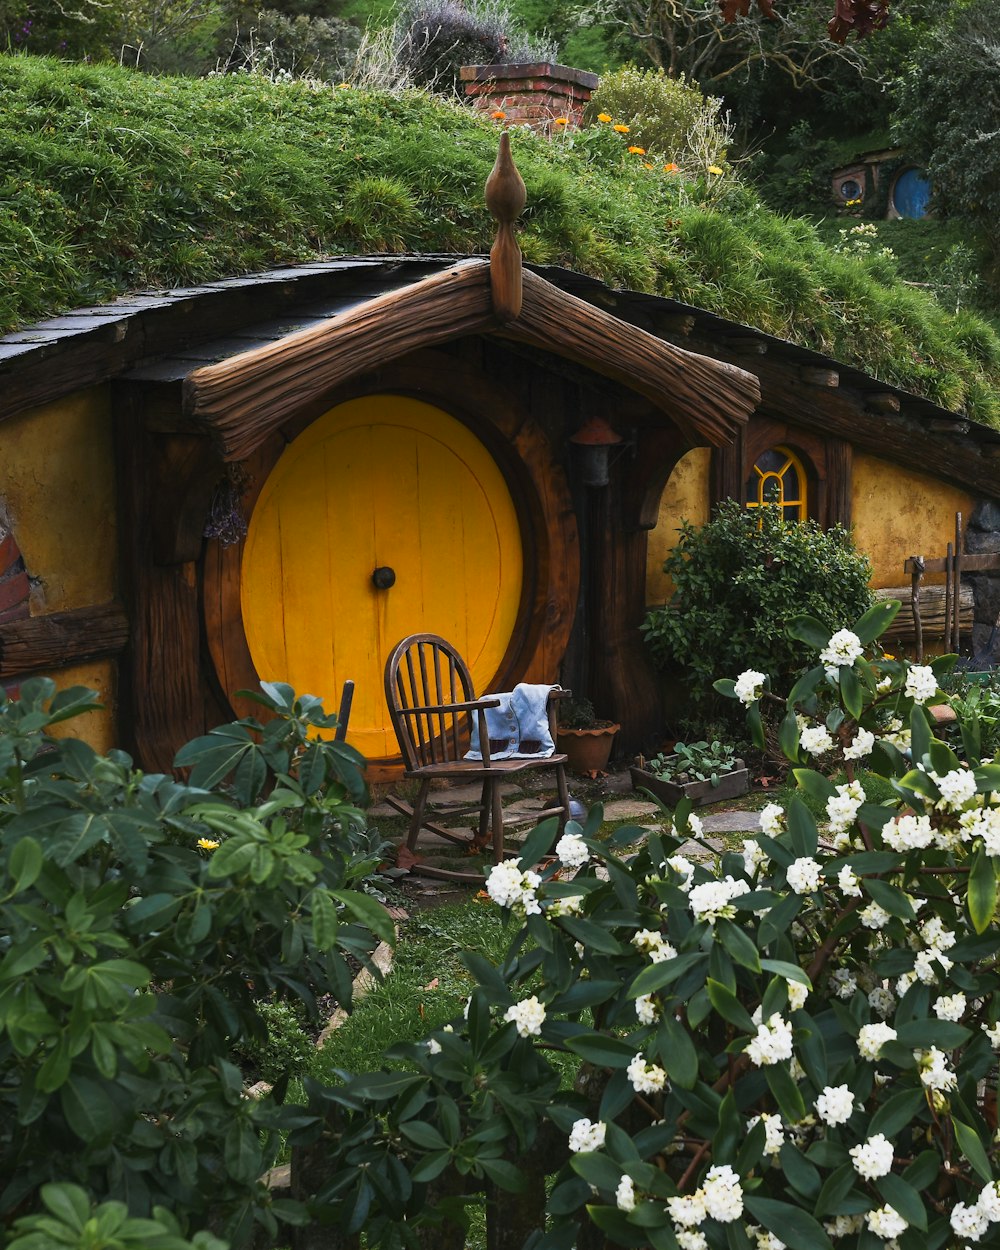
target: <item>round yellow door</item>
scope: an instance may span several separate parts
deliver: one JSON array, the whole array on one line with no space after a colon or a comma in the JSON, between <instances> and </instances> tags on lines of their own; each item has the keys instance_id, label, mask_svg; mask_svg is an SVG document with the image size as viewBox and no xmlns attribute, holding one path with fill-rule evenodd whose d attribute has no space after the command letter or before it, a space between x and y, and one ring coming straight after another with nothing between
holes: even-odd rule
<instances>
[{"instance_id":1,"label":"round yellow door","mask_svg":"<svg viewBox=\"0 0 1000 1250\"><path fill-rule=\"evenodd\" d=\"M322 695L328 710L335 711L345 679L356 683L348 740L369 758L385 758L399 752L386 710L382 683L384 662L395 643L412 632L434 632L455 644L470 667L477 691L485 692L499 668L514 629L521 596L523 565L519 523L505 479L489 452L465 425L433 405L397 395L375 395L343 403L314 422L286 449L265 482L250 520L241 569L241 604L245 634L254 665L262 680L287 680L298 692Z\"/></svg>"}]
</instances>

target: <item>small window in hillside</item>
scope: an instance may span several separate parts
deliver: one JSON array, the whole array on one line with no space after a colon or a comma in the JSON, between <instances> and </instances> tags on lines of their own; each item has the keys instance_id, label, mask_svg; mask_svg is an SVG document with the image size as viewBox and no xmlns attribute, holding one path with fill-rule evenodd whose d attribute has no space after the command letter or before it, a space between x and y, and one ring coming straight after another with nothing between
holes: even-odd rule
<instances>
[{"instance_id":1,"label":"small window in hillside","mask_svg":"<svg viewBox=\"0 0 1000 1250\"><path fill-rule=\"evenodd\" d=\"M804 521L807 516L807 485L805 472L801 462L788 448L779 446L765 451L757 458L746 484L747 507L777 507L782 509L785 519L791 521Z\"/></svg>"}]
</instances>

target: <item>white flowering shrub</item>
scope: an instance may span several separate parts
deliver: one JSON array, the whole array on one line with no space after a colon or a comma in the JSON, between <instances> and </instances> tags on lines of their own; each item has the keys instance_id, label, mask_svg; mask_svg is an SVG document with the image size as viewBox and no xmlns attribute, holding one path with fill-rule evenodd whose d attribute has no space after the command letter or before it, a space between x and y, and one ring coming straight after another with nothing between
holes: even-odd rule
<instances>
[{"instance_id":1,"label":"white flowering shrub","mask_svg":"<svg viewBox=\"0 0 1000 1250\"><path fill-rule=\"evenodd\" d=\"M913 667L871 647L899 606L882 604L836 635L807 617L791 626L817 657L785 702L781 739L803 791L826 810L818 821L802 798L764 809L761 833L736 851L712 852L685 803L653 834L628 827L601 841L599 811L582 827L571 822L550 861L554 822L529 836L522 857L493 869L488 891L518 922L508 958L499 970L469 958L478 982L466 1019L391 1057L411 1065L408 1072L360 1078L326 1097L355 1110L372 1095L383 1102L381 1139L366 1139L370 1161L392 1153L417 1183L457 1170L513 1189L539 1167L553 1175L545 1212L537 1209L530 1250L559 1250L608 1243L665 1250L881 1250L1000 1246L1000 1188L995 1099L1000 1044L996 859L1000 852L1000 765L979 760L976 722L962 724L962 756L935 738L928 706L952 657ZM760 673L718 683L720 692L749 700L750 729L760 734L759 700L772 698ZM559 1051L584 1061L576 1090L562 1089L550 1057ZM858 763L891 781L892 800L876 804L866 795ZM427 1192L416 1184L411 1209L399 1202L396 1219L413 1219ZM358 1193L342 1180L337 1214L352 1210Z\"/></svg>"}]
</instances>

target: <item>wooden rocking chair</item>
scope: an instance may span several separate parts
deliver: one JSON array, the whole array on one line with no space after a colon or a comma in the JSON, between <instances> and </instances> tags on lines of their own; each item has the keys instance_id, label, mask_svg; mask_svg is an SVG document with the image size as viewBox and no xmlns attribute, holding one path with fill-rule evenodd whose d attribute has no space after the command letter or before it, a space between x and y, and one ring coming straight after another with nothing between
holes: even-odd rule
<instances>
[{"instance_id":1,"label":"wooden rocking chair","mask_svg":"<svg viewBox=\"0 0 1000 1250\"><path fill-rule=\"evenodd\" d=\"M503 822L500 787L504 780L526 771L554 767L559 803L537 814L539 820L558 815L560 833L570 812L564 753L525 759L491 759L485 709L501 706L498 696L476 699L469 670L457 651L444 639L434 634L415 634L401 640L392 651L385 668L385 690L389 713L405 765L404 777L421 781L416 801L412 807L393 795L385 801L411 819L405 846L400 848L400 857L412 872L443 879L482 882L482 874L455 871L415 862L416 841L421 828L471 851L485 850L492 842L493 863L500 863L506 854L503 842ZM482 781L481 802L454 813L459 816L478 812L478 834L468 838L425 819L429 790L433 780ZM470 740L473 715L477 717L482 761L464 759ZM571 692L554 689L548 703L549 729L555 742L558 700Z\"/></svg>"}]
</instances>

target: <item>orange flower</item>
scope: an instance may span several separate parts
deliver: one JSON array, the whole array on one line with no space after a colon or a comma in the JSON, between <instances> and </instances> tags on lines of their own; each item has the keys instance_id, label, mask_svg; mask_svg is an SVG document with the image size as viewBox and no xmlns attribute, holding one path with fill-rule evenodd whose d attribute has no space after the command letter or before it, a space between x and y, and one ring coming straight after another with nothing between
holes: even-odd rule
<instances>
[{"instance_id":1,"label":"orange flower","mask_svg":"<svg viewBox=\"0 0 1000 1250\"><path fill-rule=\"evenodd\" d=\"M671 162L663 165L664 172L671 173L675 173L679 172L679 166L675 163Z\"/></svg>"},{"instance_id":2,"label":"orange flower","mask_svg":"<svg viewBox=\"0 0 1000 1250\"><path fill-rule=\"evenodd\" d=\"M627 134L629 131L629 126L620 123L614 125L613 129L617 132L623 134Z\"/></svg>"},{"instance_id":3,"label":"orange flower","mask_svg":"<svg viewBox=\"0 0 1000 1250\"><path fill-rule=\"evenodd\" d=\"M555 118L553 124L557 126L565 126L569 124L569 119L564 117L558 117L560 118Z\"/></svg>"},{"instance_id":4,"label":"orange flower","mask_svg":"<svg viewBox=\"0 0 1000 1250\"><path fill-rule=\"evenodd\" d=\"M643 162L643 167L647 169L652 169L654 168L653 164L652 164L648 162Z\"/></svg>"},{"instance_id":5,"label":"orange flower","mask_svg":"<svg viewBox=\"0 0 1000 1250\"><path fill-rule=\"evenodd\" d=\"M636 155L645 155L646 153L645 149L641 147L637 146L630 146L628 149L628 153Z\"/></svg>"},{"instance_id":6,"label":"orange flower","mask_svg":"<svg viewBox=\"0 0 1000 1250\"><path fill-rule=\"evenodd\" d=\"M597 121L604 123L610 122L612 119L610 114L602 112L598 114Z\"/></svg>"},{"instance_id":7,"label":"orange flower","mask_svg":"<svg viewBox=\"0 0 1000 1250\"><path fill-rule=\"evenodd\" d=\"M496 120L502 120L506 118L506 113L502 110L498 109L492 112L491 117Z\"/></svg>"}]
</instances>

